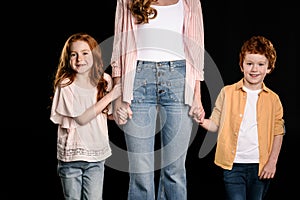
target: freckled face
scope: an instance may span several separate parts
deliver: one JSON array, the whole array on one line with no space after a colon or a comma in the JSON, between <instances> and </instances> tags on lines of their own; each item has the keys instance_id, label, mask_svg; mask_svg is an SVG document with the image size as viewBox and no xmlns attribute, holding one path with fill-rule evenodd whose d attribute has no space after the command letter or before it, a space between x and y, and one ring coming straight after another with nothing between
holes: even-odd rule
<instances>
[{"instance_id":1,"label":"freckled face","mask_svg":"<svg viewBox=\"0 0 300 200\"><path fill-rule=\"evenodd\" d=\"M246 53L245 58L243 62L242 71L244 74L244 84L247 88L255 90L260 89L261 89L263 81L266 75L266 74L270 72L270 69L268 69L269 62L267 58L263 55L257 54L252 54Z\"/></svg>"},{"instance_id":2,"label":"freckled face","mask_svg":"<svg viewBox=\"0 0 300 200\"><path fill-rule=\"evenodd\" d=\"M73 69L78 73L85 73L90 71L93 65L93 57L92 52L89 46L86 42L82 41L75 41L77 42L73 42L70 47L71 51L70 58L70 64L72 68Z\"/></svg>"}]
</instances>

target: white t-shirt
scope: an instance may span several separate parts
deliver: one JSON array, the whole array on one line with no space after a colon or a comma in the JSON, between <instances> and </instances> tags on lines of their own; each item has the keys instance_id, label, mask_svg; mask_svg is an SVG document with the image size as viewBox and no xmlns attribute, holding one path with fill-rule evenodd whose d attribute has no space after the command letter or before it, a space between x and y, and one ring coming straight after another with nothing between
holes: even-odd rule
<instances>
[{"instance_id":1,"label":"white t-shirt","mask_svg":"<svg viewBox=\"0 0 300 200\"><path fill-rule=\"evenodd\" d=\"M184 11L183 4L182 0L180 0L175 4L164 6L159 6L153 5L151 6L157 10L157 16L153 19L149 19L149 23L145 24L141 24L137 26L136 38L137 42L137 60L156 61L168 61L185 59L184 53L183 36L182 32L183 32Z\"/></svg>"},{"instance_id":2,"label":"white t-shirt","mask_svg":"<svg viewBox=\"0 0 300 200\"><path fill-rule=\"evenodd\" d=\"M259 163L259 145L258 141L257 122L256 108L258 97L258 95L261 90L251 90L245 87L242 88L247 92L247 97L245 109L243 119L240 127L237 146L236 155L234 161L234 163Z\"/></svg>"}]
</instances>

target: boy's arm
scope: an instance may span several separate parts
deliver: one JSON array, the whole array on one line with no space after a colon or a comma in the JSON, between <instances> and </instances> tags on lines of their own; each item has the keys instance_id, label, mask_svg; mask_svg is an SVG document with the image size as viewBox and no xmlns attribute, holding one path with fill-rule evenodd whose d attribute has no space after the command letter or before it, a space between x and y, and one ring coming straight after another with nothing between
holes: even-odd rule
<instances>
[{"instance_id":1,"label":"boy's arm","mask_svg":"<svg viewBox=\"0 0 300 200\"><path fill-rule=\"evenodd\" d=\"M261 179L267 179L274 178L274 177L276 170L276 166L281 148L283 139L283 135L277 135L273 137L275 138L274 139L272 149L268 160L262 171L261 175L260 176Z\"/></svg>"},{"instance_id":2,"label":"boy's arm","mask_svg":"<svg viewBox=\"0 0 300 200\"><path fill-rule=\"evenodd\" d=\"M199 125L205 129L211 132L217 132L218 130L218 126L210 119L202 119L204 120L200 122Z\"/></svg>"}]
</instances>

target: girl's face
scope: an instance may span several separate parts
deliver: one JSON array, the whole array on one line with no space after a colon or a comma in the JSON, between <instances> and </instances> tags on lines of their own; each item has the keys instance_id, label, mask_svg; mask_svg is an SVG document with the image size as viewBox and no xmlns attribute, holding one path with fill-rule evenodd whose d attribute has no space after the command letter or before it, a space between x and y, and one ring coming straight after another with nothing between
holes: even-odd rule
<instances>
[{"instance_id":1,"label":"girl's face","mask_svg":"<svg viewBox=\"0 0 300 200\"><path fill-rule=\"evenodd\" d=\"M70 64L73 70L74 70L78 73L88 73L91 69L93 65L93 55L88 43L87 43L83 41L75 41L77 42L73 42L70 46L71 53L70 54Z\"/></svg>"},{"instance_id":2,"label":"girl's face","mask_svg":"<svg viewBox=\"0 0 300 200\"><path fill-rule=\"evenodd\" d=\"M246 87L253 90L261 89L266 74L270 72L270 69L268 69L269 62L267 58L263 55L257 54L252 54L246 53L245 58L243 62L242 70L244 74L244 83L245 87Z\"/></svg>"}]
</instances>

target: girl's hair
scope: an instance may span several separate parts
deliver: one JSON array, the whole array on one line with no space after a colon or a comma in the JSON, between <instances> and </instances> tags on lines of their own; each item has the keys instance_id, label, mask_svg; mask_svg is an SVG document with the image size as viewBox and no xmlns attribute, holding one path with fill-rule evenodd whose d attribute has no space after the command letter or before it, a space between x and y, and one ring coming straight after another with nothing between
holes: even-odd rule
<instances>
[{"instance_id":1,"label":"girl's hair","mask_svg":"<svg viewBox=\"0 0 300 200\"><path fill-rule=\"evenodd\" d=\"M135 19L137 24L141 24L148 23L149 21L149 19L154 19L157 15L157 10L151 7L150 7L152 2L156 2L159 0L131 0L129 3L129 9Z\"/></svg>"},{"instance_id":2,"label":"girl's hair","mask_svg":"<svg viewBox=\"0 0 300 200\"><path fill-rule=\"evenodd\" d=\"M82 41L86 42L89 46L92 52L93 58L93 66L90 72L89 77L92 85L97 86L97 91L98 89L96 100L99 101L107 92L108 83L104 78L104 73L102 55L101 49L98 43L93 37L88 34L84 33L75 33L68 38L65 43L61 52L61 53L58 65L53 84L53 91L54 93L57 87L64 87L71 84L74 80L77 72L73 70L70 64L70 56L71 54L70 47L72 43L78 41ZM103 110L106 111L106 109Z\"/></svg>"},{"instance_id":3,"label":"girl's hair","mask_svg":"<svg viewBox=\"0 0 300 200\"><path fill-rule=\"evenodd\" d=\"M276 51L271 41L266 38L262 36L252 36L250 39L245 42L241 48L241 50L239 56L239 63L241 68L242 68L244 59L246 53L256 54L260 54L266 56L267 60L268 58L269 64L268 69L270 69L270 73L274 70L275 66L276 58L277 58Z\"/></svg>"}]
</instances>

